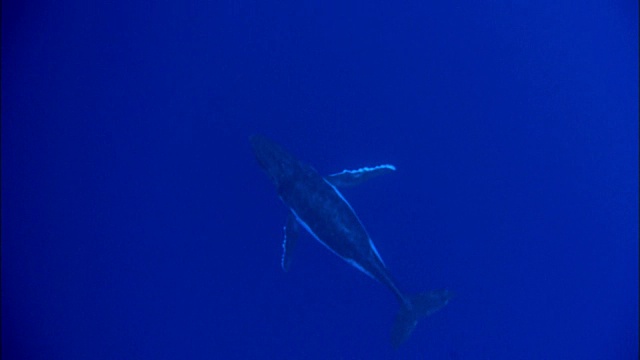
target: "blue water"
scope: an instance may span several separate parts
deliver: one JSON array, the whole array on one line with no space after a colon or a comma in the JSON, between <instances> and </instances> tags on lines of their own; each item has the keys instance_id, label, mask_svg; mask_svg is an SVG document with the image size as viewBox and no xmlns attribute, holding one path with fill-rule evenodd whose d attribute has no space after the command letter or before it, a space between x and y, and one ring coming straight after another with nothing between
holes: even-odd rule
<instances>
[{"instance_id":1,"label":"blue water","mask_svg":"<svg viewBox=\"0 0 640 360\"><path fill-rule=\"evenodd\" d=\"M436 2L414 1L28 1L13 0L2 3L2 359L638 359L638 1ZM343 192L362 220L399 286L409 293L446 287L456 295L448 306L420 323L406 345L394 351L388 338L398 306L391 292L337 258L307 235L302 236L290 273L280 271L282 229L288 212L252 155L248 139L254 133L266 134L323 174L386 163L395 164L397 171Z\"/></svg>"}]
</instances>

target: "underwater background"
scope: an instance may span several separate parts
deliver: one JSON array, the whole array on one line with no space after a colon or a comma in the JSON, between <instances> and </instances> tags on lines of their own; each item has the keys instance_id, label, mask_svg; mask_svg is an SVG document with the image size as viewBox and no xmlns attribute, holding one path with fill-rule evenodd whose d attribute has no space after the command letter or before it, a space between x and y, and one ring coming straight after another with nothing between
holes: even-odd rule
<instances>
[{"instance_id":1,"label":"underwater background","mask_svg":"<svg viewBox=\"0 0 640 360\"><path fill-rule=\"evenodd\" d=\"M638 359L638 1L368 1L8 1L2 2L2 359ZM248 136L260 133L269 137L323 174L388 163L398 170L342 192L359 215L400 288L409 293L446 288L455 294L448 306L419 323L408 342L395 351L388 340L398 305L392 293L322 247L310 236L303 233L289 273L280 270L281 246L287 211L252 154Z\"/></svg>"}]
</instances>

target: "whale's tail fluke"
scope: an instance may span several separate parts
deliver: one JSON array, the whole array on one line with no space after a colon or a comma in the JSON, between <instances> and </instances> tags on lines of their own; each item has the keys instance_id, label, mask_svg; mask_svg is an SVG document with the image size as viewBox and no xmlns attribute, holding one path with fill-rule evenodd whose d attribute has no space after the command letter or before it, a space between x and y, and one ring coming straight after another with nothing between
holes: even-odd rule
<instances>
[{"instance_id":1,"label":"whale's tail fluke","mask_svg":"<svg viewBox=\"0 0 640 360\"><path fill-rule=\"evenodd\" d=\"M435 290L408 297L406 303L402 305L401 309L398 313L391 335L391 339L393 347L398 347L407 340L417 324L419 320L432 314L440 309L448 303L452 295L450 291L446 290Z\"/></svg>"}]
</instances>

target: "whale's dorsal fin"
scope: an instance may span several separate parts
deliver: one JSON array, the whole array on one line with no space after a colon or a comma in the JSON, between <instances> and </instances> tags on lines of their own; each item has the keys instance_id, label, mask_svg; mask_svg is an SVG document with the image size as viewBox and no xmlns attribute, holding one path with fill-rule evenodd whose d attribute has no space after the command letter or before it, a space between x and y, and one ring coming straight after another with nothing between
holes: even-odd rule
<instances>
[{"instance_id":1,"label":"whale's dorsal fin","mask_svg":"<svg viewBox=\"0 0 640 360\"><path fill-rule=\"evenodd\" d=\"M344 170L341 172L327 176L326 180L336 187L351 187L359 184L371 178L394 171L396 170L395 166L387 164L371 167L365 167L355 170Z\"/></svg>"},{"instance_id":2,"label":"whale's dorsal fin","mask_svg":"<svg viewBox=\"0 0 640 360\"><path fill-rule=\"evenodd\" d=\"M293 253L295 250L296 245L299 234L299 228L297 220L295 216L291 213L290 213L286 224L284 228L284 238L282 246L283 248L283 252L281 262L282 269L286 272L289 270Z\"/></svg>"}]
</instances>

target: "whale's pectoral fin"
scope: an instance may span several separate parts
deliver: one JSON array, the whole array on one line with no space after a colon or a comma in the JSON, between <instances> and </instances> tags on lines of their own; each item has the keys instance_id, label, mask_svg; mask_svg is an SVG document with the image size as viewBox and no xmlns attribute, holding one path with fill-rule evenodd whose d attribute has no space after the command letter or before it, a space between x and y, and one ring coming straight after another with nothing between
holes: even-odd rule
<instances>
[{"instance_id":1,"label":"whale's pectoral fin","mask_svg":"<svg viewBox=\"0 0 640 360\"><path fill-rule=\"evenodd\" d=\"M392 165L385 164L374 167L366 167L355 170L343 170L342 172L330 175L326 177L326 180L336 187L351 187L359 184L371 178L394 171L397 169Z\"/></svg>"},{"instance_id":2,"label":"whale's pectoral fin","mask_svg":"<svg viewBox=\"0 0 640 360\"><path fill-rule=\"evenodd\" d=\"M287 222L284 228L284 238L282 246L283 248L283 253L282 257L281 262L282 269L286 272L288 271L291 263L292 256L296 246L299 234L299 228L297 220L293 214L289 214Z\"/></svg>"}]
</instances>

